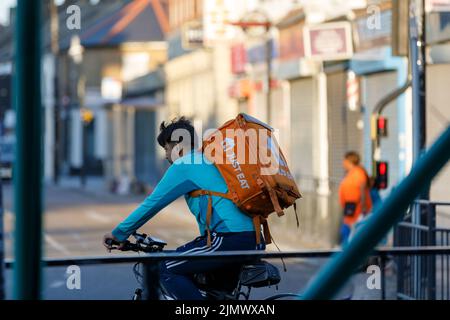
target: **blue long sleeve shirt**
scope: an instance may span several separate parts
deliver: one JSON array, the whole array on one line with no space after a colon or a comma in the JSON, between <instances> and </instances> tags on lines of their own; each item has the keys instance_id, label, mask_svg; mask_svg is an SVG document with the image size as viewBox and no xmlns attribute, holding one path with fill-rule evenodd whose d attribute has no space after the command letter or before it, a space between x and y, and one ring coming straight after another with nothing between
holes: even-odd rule
<instances>
[{"instance_id":1,"label":"blue long sleeve shirt","mask_svg":"<svg viewBox=\"0 0 450 320\"><path fill-rule=\"evenodd\" d=\"M209 162L202 154L196 151L192 152L176 160L168 169L152 193L122 222L111 233L120 241L125 241L130 235L153 217L161 210L179 197L184 195L185 199L190 210L195 217L199 227L200 234L204 234L206 227L206 216L208 196L190 197L188 193L194 190L201 189L214 191L224 193L228 191L226 183L218 170L213 163ZM252 219L244 213L230 200L220 197L212 196L212 207L213 209L210 229L216 232L232 232L255 231Z\"/></svg>"}]
</instances>

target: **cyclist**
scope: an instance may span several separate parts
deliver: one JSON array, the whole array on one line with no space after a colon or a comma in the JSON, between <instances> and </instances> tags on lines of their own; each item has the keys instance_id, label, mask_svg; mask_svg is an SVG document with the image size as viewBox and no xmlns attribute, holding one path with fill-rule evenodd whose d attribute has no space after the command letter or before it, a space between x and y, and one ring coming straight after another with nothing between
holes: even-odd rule
<instances>
[{"instance_id":1,"label":"cyclist","mask_svg":"<svg viewBox=\"0 0 450 320\"><path fill-rule=\"evenodd\" d=\"M183 195L190 210L196 218L200 232L200 236L175 250L184 254L202 254L217 251L265 249L264 239L261 234L261 244L257 246L255 236L255 230L252 218L243 213L232 201L221 197L212 196L212 216L210 224L211 236L211 246L207 245L206 226L205 222L208 203L207 196L195 197L190 197L189 192L199 189L211 190L224 193L228 191L224 180L215 165L207 160L202 153L196 150L196 134L191 122L184 117L172 120L169 124L163 122L160 126L160 132L157 138L159 145L165 149L166 157L170 166L152 193L123 221L110 233L105 235L103 241L106 248L111 249L106 241L111 240L123 243L134 232L170 203ZM167 261L161 264L161 283L164 287L165 291L170 292L174 299L197 300L204 298L192 280L192 275L206 272L226 266L223 261L210 261L183 260L179 261Z\"/></svg>"}]
</instances>

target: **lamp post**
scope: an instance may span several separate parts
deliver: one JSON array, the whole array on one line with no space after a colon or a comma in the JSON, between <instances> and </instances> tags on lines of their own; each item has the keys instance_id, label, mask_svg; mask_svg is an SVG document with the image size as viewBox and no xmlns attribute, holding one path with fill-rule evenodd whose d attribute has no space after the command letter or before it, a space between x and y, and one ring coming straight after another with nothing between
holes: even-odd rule
<instances>
[{"instance_id":1,"label":"lamp post","mask_svg":"<svg viewBox=\"0 0 450 320\"><path fill-rule=\"evenodd\" d=\"M13 298L18 299L34 300L40 298L41 278L41 248L43 203L42 202L42 172L43 158L42 147L43 143L42 136L43 130L42 126L41 65L42 46L41 37L41 15L42 1L18 0L16 12L15 53L15 68L13 98L17 118L16 125L16 144L14 168L14 199L15 219L14 252L15 256Z\"/></svg>"},{"instance_id":2,"label":"lamp post","mask_svg":"<svg viewBox=\"0 0 450 320\"><path fill-rule=\"evenodd\" d=\"M266 102L267 122L270 123L271 121L271 86L272 78L271 74L272 68L272 52L273 48L272 43L272 39L270 35L270 31L272 24L270 20L267 15L263 12L258 10L254 10L247 14L244 18L237 22L230 22L231 25L237 26L241 28L248 36L257 38L264 37L265 39L265 53L266 75Z\"/></svg>"},{"instance_id":3,"label":"lamp post","mask_svg":"<svg viewBox=\"0 0 450 320\"><path fill-rule=\"evenodd\" d=\"M83 188L86 184L86 172L87 152L87 128L94 118L94 116L93 112L89 109L85 108L81 108L82 132L82 160L81 177L81 181Z\"/></svg>"},{"instance_id":4,"label":"lamp post","mask_svg":"<svg viewBox=\"0 0 450 320\"><path fill-rule=\"evenodd\" d=\"M77 106L80 111L80 116L82 116L83 110L83 103L84 93L83 84L81 80L81 66L83 59L83 53L84 49L80 42L80 38L77 36L72 37L70 47L68 51L69 56L71 57L75 66L74 71L75 75L74 80L76 87L73 91L75 92L74 96L76 97ZM85 164L86 166L85 155L86 146L85 137L85 123L82 118L77 120L82 122L81 144L82 148L81 165L79 173L80 181L81 186L84 187L86 183L86 171Z\"/></svg>"},{"instance_id":5,"label":"lamp post","mask_svg":"<svg viewBox=\"0 0 450 320\"><path fill-rule=\"evenodd\" d=\"M2 179L0 175L0 300L4 300L5 298L5 291L4 268L4 256L5 258L4 249L4 226L3 221L4 217L3 198L3 190ZM0 139L2 138L3 132L1 124L0 125ZM0 152L0 157L2 156L1 153L1 149Z\"/></svg>"},{"instance_id":6,"label":"lamp post","mask_svg":"<svg viewBox=\"0 0 450 320\"><path fill-rule=\"evenodd\" d=\"M411 62L413 77L412 85L413 99L413 162L416 162L425 150L426 146L426 63L426 21L425 0L416 0L410 4L410 26ZM421 199L428 199L429 188L428 186L420 196Z\"/></svg>"},{"instance_id":7,"label":"lamp post","mask_svg":"<svg viewBox=\"0 0 450 320\"><path fill-rule=\"evenodd\" d=\"M54 96L54 106L53 104L54 112L54 133L53 174L53 180L54 184L58 184L59 180L60 165L61 157L61 117L59 101L59 81L58 77L59 59L59 34L58 13L58 9L54 1L50 0L48 2L50 17L51 52L52 52L54 60L54 74L53 78Z\"/></svg>"}]
</instances>

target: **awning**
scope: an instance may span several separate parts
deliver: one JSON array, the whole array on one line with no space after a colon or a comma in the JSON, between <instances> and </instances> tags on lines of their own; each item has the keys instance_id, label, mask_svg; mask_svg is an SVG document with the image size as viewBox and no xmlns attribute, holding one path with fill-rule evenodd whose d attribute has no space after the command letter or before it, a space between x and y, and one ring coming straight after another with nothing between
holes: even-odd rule
<instances>
[{"instance_id":1,"label":"awning","mask_svg":"<svg viewBox=\"0 0 450 320\"><path fill-rule=\"evenodd\" d=\"M138 109L142 109L155 110L164 106L164 102L160 99L153 96L147 95L141 95L143 96L131 97L125 98L121 100L119 104L123 106L125 106L134 107Z\"/></svg>"}]
</instances>

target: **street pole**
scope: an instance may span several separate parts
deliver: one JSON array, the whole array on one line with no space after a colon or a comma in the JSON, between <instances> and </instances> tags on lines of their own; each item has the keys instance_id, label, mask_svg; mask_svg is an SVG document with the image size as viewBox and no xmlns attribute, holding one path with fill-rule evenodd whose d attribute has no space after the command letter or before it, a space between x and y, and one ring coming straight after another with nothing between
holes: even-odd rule
<instances>
[{"instance_id":1,"label":"street pole","mask_svg":"<svg viewBox=\"0 0 450 320\"><path fill-rule=\"evenodd\" d=\"M424 1L422 0L418 0L422 4L421 13L421 22L418 26L417 19L417 14L416 7L414 2L411 3L410 14L410 53L412 80L412 102L413 124L413 162L416 162L424 151L426 146L426 62L426 50L425 37L426 27ZM419 33L419 26L421 30Z\"/></svg>"},{"instance_id":2,"label":"street pole","mask_svg":"<svg viewBox=\"0 0 450 320\"><path fill-rule=\"evenodd\" d=\"M0 300L5 300L5 293L4 262L5 257L4 248L4 217L3 196L3 188L2 179L0 176ZM1 135L2 134L2 130L0 130ZM1 154L0 152L0 156L1 158Z\"/></svg>"},{"instance_id":3,"label":"street pole","mask_svg":"<svg viewBox=\"0 0 450 320\"><path fill-rule=\"evenodd\" d=\"M420 144L419 142L420 154L421 154L425 151L426 147L426 82L426 72L427 68L426 51L426 26L427 22L426 17L425 0L421 0L421 20L420 47L420 56L419 60L421 61L420 76L420 88L419 92L420 98ZM420 197L422 199L429 199L429 192L430 186L427 187L423 192Z\"/></svg>"},{"instance_id":4,"label":"street pole","mask_svg":"<svg viewBox=\"0 0 450 320\"><path fill-rule=\"evenodd\" d=\"M53 79L54 93L54 133L53 176L53 180L54 184L59 184L59 177L61 154L61 145L60 141L61 133L61 120L59 102L60 104L59 89L58 71L59 67L59 37L58 10L55 1L51 0L48 2L50 14L51 49L54 59L54 75Z\"/></svg>"},{"instance_id":5,"label":"street pole","mask_svg":"<svg viewBox=\"0 0 450 320\"><path fill-rule=\"evenodd\" d=\"M273 48L271 36L270 32L272 25L267 15L263 13L258 11L253 12L254 16L249 19L242 19L238 22L230 22L230 24L236 26L241 27L244 32L248 32L248 29L254 27L259 28L263 28L264 32L259 34L260 37L265 37L265 46L266 82L267 86L266 97L266 101L267 123L271 123L271 85L272 79L271 75L272 67L272 54ZM256 17L261 18L256 20Z\"/></svg>"},{"instance_id":6,"label":"street pole","mask_svg":"<svg viewBox=\"0 0 450 320\"><path fill-rule=\"evenodd\" d=\"M425 149L426 143L426 116L425 112L426 108L426 80L425 76L426 66L426 58L425 31L426 27L425 18L425 10L423 6L421 9L421 22L418 26L416 19L417 19L416 5L412 2L410 12L410 39L412 83L413 107L413 162L416 162ZM421 0L422 5L422 7L425 1ZM422 30L419 33L419 28Z\"/></svg>"},{"instance_id":7,"label":"street pole","mask_svg":"<svg viewBox=\"0 0 450 320\"><path fill-rule=\"evenodd\" d=\"M411 1L410 14L410 58L412 78L412 113L413 117L412 121L413 129L413 164L418 161L425 149L426 145L426 112L425 77L426 55L425 34L426 30L425 11L425 5L424 0ZM422 264L420 258L415 257L413 261L414 269L414 291L416 295L421 289L421 270ZM422 225L425 221L422 212L422 207L416 204L412 206L412 223L416 225ZM418 232L412 232L411 244L415 246L422 246L421 238ZM418 196L419 199L428 199L430 184L426 184ZM418 8L420 8L420 18L418 23L417 19L419 16Z\"/></svg>"},{"instance_id":8,"label":"street pole","mask_svg":"<svg viewBox=\"0 0 450 320\"><path fill-rule=\"evenodd\" d=\"M16 113L16 142L14 180L15 232L14 241L14 273L13 298L23 300L40 299L41 271L42 200L42 132L42 125L41 68L41 19L42 1L34 1L18 0L16 12L15 53L14 101Z\"/></svg>"},{"instance_id":9,"label":"street pole","mask_svg":"<svg viewBox=\"0 0 450 320\"><path fill-rule=\"evenodd\" d=\"M86 186L86 173L87 145L87 132L86 134L87 128L87 123L84 121L82 121L82 164L80 170L81 185L84 189Z\"/></svg>"},{"instance_id":10,"label":"street pole","mask_svg":"<svg viewBox=\"0 0 450 320\"><path fill-rule=\"evenodd\" d=\"M418 0L421 4L421 22L419 26L416 22L417 14L415 3L411 2L410 15L410 57L412 80L412 113L413 117L412 121L413 129L413 163L417 162L426 147L426 59L426 47L425 38L426 26L424 0ZM413 223L420 224L422 223L421 213L418 206L414 206ZM429 199L429 184L419 196L419 199ZM419 27L421 31L419 33Z\"/></svg>"},{"instance_id":11,"label":"street pole","mask_svg":"<svg viewBox=\"0 0 450 320\"><path fill-rule=\"evenodd\" d=\"M71 43L69 50L69 54L72 58L72 64L74 73L74 77L69 80L74 82L75 87L73 91L73 97L75 97L77 104L77 109L79 110L81 119L78 120L82 121L81 126L81 143L82 163L79 170L80 185L84 188L86 184L85 167L85 150L84 152L85 144L84 140L85 130L85 125L82 119L83 112L84 108L85 88L85 79L82 75L83 71L82 60L83 62L83 48L79 41L79 37L78 40Z\"/></svg>"}]
</instances>

